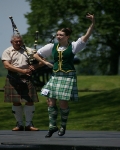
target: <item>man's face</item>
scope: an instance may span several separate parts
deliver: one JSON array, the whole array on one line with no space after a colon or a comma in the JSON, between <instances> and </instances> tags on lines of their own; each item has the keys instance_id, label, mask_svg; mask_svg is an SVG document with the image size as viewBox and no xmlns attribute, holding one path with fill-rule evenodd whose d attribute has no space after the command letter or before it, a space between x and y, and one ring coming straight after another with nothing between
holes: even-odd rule
<instances>
[{"instance_id":1,"label":"man's face","mask_svg":"<svg viewBox=\"0 0 120 150\"><path fill-rule=\"evenodd\" d=\"M21 48L19 47L23 45L23 42L21 38L17 37L15 37L11 42L14 48L14 49L19 50Z\"/></svg>"}]
</instances>

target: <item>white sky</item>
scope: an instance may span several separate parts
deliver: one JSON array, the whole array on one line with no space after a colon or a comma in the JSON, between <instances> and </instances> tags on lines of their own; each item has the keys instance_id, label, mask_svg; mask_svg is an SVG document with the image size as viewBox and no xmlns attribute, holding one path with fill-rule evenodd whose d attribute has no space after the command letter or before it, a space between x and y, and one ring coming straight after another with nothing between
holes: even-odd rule
<instances>
[{"instance_id":1,"label":"white sky","mask_svg":"<svg viewBox=\"0 0 120 150\"><path fill-rule=\"evenodd\" d=\"M25 1L27 0L0 0L0 58L4 50L10 46L11 46L10 39L13 33L13 30L11 22L9 18L9 16L12 16L15 24L16 24L17 27L19 32L21 33L19 34L23 34L27 32L28 25L27 24L27 19L23 16L28 12L30 12L30 7L28 2Z\"/></svg>"}]
</instances>

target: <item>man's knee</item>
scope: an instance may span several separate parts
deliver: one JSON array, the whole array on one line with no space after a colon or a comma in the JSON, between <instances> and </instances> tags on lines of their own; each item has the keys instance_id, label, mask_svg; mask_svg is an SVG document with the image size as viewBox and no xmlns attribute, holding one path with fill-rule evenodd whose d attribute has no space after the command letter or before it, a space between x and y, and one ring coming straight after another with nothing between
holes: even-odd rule
<instances>
[{"instance_id":1,"label":"man's knee","mask_svg":"<svg viewBox=\"0 0 120 150\"><path fill-rule=\"evenodd\" d=\"M13 106L19 106L23 104L20 103L13 103Z\"/></svg>"},{"instance_id":2,"label":"man's knee","mask_svg":"<svg viewBox=\"0 0 120 150\"><path fill-rule=\"evenodd\" d=\"M31 106L35 104L32 102L27 102L26 101L25 105Z\"/></svg>"}]
</instances>

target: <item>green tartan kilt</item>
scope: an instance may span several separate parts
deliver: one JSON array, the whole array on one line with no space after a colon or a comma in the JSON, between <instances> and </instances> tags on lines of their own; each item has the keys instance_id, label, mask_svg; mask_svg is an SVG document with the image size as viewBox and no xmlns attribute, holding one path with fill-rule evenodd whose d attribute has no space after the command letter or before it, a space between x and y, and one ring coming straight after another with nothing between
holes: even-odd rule
<instances>
[{"instance_id":1,"label":"green tartan kilt","mask_svg":"<svg viewBox=\"0 0 120 150\"><path fill-rule=\"evenodd\" d=\"M25 83L19 83L15 81L16 80L10 78L6 78L5 86L4 95L4 102L12 102L17 103L21 102L19 103L24 102L36 102L40 101L38 100L38 96L35 88L33 85L32 81L30 80L29 80Z\"/></svg>"},{"instance_id":2,"label":"green tartan kilt","mask_svg":"<svg viewBox=\"0 0 120 150\"><path fill-rule=\"evenodd\" d=\"M66 73L62 72L56 72L58 73L54 73L54 74L47 83L41 90L41 93L40 94L50 98L52 98L60 100L65 100L70 101L68 100L74 101L78 101L79 99L78 95L77 80L76 73L74 72L70 72Z\"/></svg>"}]
</instances>

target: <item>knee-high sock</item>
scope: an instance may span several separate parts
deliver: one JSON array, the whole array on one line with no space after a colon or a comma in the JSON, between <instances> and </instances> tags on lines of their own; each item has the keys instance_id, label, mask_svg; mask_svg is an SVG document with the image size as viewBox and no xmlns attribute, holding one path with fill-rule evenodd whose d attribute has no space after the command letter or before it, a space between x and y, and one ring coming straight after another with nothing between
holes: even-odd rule
<instances>
[{"instance_id":1,"label":"knee-high sock","mask_svg":"<svg viewBox=\"0 0 120 150\"><path fill-rule=\"evenodd\" d=\"M61 127L67 128L66 127L67 121L69 113L69 108L65 109L61 109L60 107L61 119Z\"/></svg>"},{"instance_id":2,"label":"knee-high sock","mask_svg":"<svg viewBox=\"0 0 120 150\"><path fill-rule=\"evenodd\" d=\"M14 114L15 118L18 123L19 126L23 126L23 112L22 105L18 106L14 106L13 104L12 109L12 113Z\"/></svg>"},{"instance_id":3,"label":"knee-high sock","mask_svg":"<svg viewBox=\"0 0 120 150\"><path fill-rule=\"evenodd\" d=\"M49 129L56 127L56 121L58 113L58 109L57 106L53 106L51 107L52 106L48 107L49 121Z\"/></svg>"},{"instance_id":4,"label":"knee-high sock","mask_svg":"<svg viewBox=\"0 0 120 150\"><path fill-rule=\"evenodd\" d=\"M30 106L26 105L24 107L24 112L26 121L25 126L32 126L33 125L32 122L33 117L35 110L35 106L34 105Z\"/></svg>"}]
</instances>

